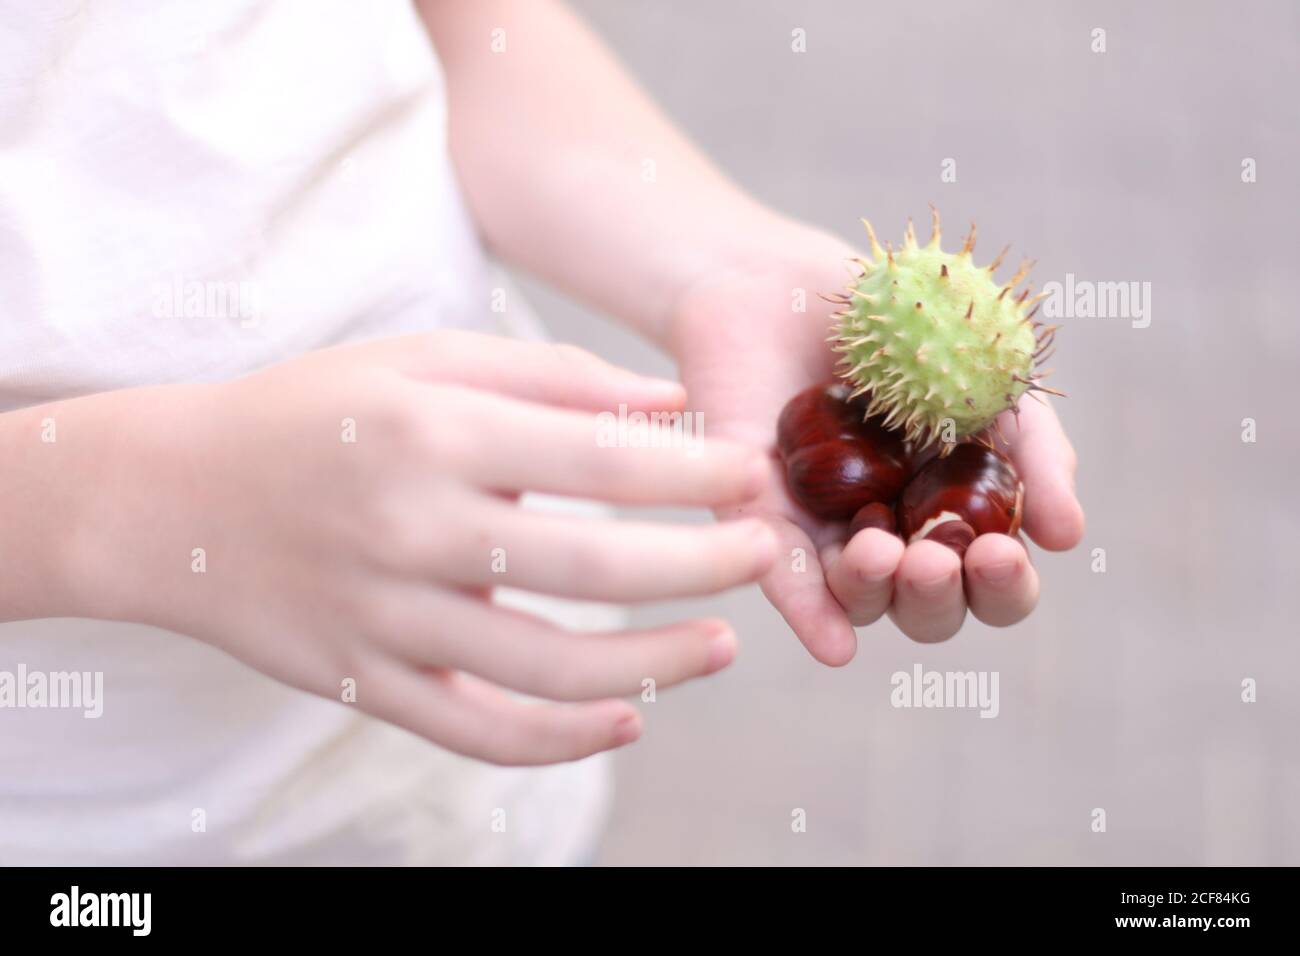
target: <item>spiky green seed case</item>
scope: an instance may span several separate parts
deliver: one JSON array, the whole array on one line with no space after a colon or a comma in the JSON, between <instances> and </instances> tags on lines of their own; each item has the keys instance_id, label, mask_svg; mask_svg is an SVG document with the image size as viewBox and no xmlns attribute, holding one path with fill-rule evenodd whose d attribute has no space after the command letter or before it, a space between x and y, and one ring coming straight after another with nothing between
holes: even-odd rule
<instances>
[{"instance_id":1,"label":"spiky green seed case","mask_svg":"<svg viewBox=\"0 0 1300 956\"><path fill-rule=\"evenodd\" d=\"M882 249L865 219L873 258L856 260L863 272L836 301L843 305L832 340L841 357L840 373L859 395L870 394L869 415L883 415L887 426L903 431L909 439L924 445L936 440L956 440L983 432L1003 410L1016 411L1020 396L1030 389L1053 391L1040 385L1034 364L1046 355L1054 329L1035 334L1042 327L1032 319L1038 300L1014 291L1032 264L1024 263L1007 283L998 284L993 276L1006 251L984 268L973 263L974 226L959 252L949 254L941 249L939 217L935 211L931 242L921 248L910 221L901 249Z\"/></svg>"}]
</instances>

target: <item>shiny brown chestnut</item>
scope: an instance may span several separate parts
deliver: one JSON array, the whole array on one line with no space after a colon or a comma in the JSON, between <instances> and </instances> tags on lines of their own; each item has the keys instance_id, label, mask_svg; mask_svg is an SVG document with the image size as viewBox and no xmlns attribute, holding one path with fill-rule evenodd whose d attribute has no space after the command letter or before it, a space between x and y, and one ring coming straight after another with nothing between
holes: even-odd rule
<instances>
[{"instance_id":1,"label":"shiny brown chestnut","mask_svg":"<svg viewBox=\"0 0 1300 956\"><path fill-rule=\"evenodd\" d=\"M866 402L860 399L849 401L847 388L839 383L808 388L788 402L778 421L778 448L785 461L788 487L796 501L812 514L825 520L849 521L865 504L893 502L910 474L911 450L901 437L885 429L876 418L864 421Z\"/></svg>"},{"instance_id":2,"label":"shiny brown chestnut","mask_svg":"<svg viewBox=\"0 0 1300 956\"><path fill-rule=\"evenodd\" d=\"M934 458L920 468L904 489L897 507L899 531L907 542L935 536L950 546L966 536L957 528L940 531L945 523L964 522L973 532L970 538L987 533L1016 534L1020 527L1023 509L1023 486L1010 462L1003 455L981 444L965 443L956 446L948 456Z\"/></svg>"},{"instance_id":3,"label":"shiny brown chestnut","mask_svg":"<svg viewBox=\"0 0 1300 956\"><path fill-rule=\"evenodd\" d=\"M811 387L800 392L787 402L779 416L777 428L777 449L784 458L801 448L833 439L860 437L858 430L865 416L866 404L861 399L849 400L849 389L842 383L829 383Z\"/></svg>"},{"instance_id":4,"label":"shiny brown chestnut","mask_svg":"<svg viewBox=\"0 0 1300 956\"><path fill-rule=\"evenodd\" d=\"M894 510L889 504L878 502L874 502L866 504L856 512L849 524L848 535L850 539L859 531L869 528L876 528L892 534L896 533L897 528Z\"/></svg>"},{"instance_id":5,"label":"shiny brown chestnut","mask_svg":"<svg viewBox=\"0 0 1300 956\"><path fill-rule=\"evenodd\" d=\"M797 450L787 458L787 484L795 500L816 517L833 521L847 521L867 501L887 499L889 487L882 487L878 480L870 446L856 439L847 438L821 442Z\"/></svg>"},{"instance_id":6,"label":"shiny brown chestnut","mask_svg":"<svg viewBox=\"0 0 1300 956\"><path fill-rule=\"evenodd\" d=\"M923 538L944 545L955 551L959 558L964 559L965 552L973 542L977 536L974 529L967 523L961 520L952 520L943 522L933 527Z\"/></svg>"}]
</instances>

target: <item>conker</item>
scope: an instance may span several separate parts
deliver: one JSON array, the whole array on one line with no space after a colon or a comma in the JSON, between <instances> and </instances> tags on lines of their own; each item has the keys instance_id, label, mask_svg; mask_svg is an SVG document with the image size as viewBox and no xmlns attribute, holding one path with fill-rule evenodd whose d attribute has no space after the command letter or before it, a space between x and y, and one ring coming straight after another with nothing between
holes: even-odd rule
<instances>
[{"instance_id":1,"label":"conker","mask_svg":"<svg viewBox=\"0 0 1300 956\"><path fill-rule=\"evenodd\" d=\"M778 422L777 447L785 461L788 485L794 499L813 515L824 520L849 521L865 504L893 502L910 474L911 450L901 437L884 428L878 419L864 420L866 402L848 399L848 390L841 384L814 386L796 395L784 408Z\"/></svg>"},{"instance_id":2,"label":"conker","mask_svg":"<svg viewBox=\"0 0 1300 956\"><path fill-rule=\"evenodd\" d=\"M811 387L800 392L786 403L778 420L777 433L777 448L784 458L801 448L829 440L860 437L858 427L864 421L866 405L860 399L850 402L848 388L841 383L831 383Z\"/></svg>"},{"instance_id":3,"label":"conker","mask_svg":"<svg viewBox=\"0 0 1300 956\"><path fill-rule=\"evenodd\" d=\"M925 539L947 546L963 559L966 551L973 542L977 536L974 529L963 520L949 520L936 525L925 535Z\"/></svg>"},{"instance_id":4,"label":"conker","mask_svg":"<svg viewBox=\"0 0 1300 956\"><path fill-rule=\"evenodd\" d=\"M933 458L920 468L904 489L897 508L899 531L907 542L932 537L952 546L966 536L959 528L943 529L946 524L959 521L969 526L975 536L990 533L1016 534L1020 527L1023 509L1023 486L1010 462L1000 453L981 444L965 443L956 446L948 456Z\"/></svg>"},{"instance_id":5,"label":"conker","mask_svg":"<svg viewBox=\"0 0 1300 956\"><path fill-rule=\"evenodd\" d=\"M851 519L848 530L849 539L860 531L869 528L876 528L892 534L896 534L897 526L894 508L887 504L879 502L872 502L859 509Z\"/></svg>"},{"instance_id":6,"label":"conker","mask_svg":"<svg viewBox=\"0 0 1300 956\"><path fill-rule=\"evenodd\" d=\"M889 488L882 488L877 482L870 449L865 443L854 439L838 439L822 442L797 450L787 460L787 482L794 498L805 508L817 517L827 520L849 520L863 503L889 497Z\"/></svg>"}]
</instances>

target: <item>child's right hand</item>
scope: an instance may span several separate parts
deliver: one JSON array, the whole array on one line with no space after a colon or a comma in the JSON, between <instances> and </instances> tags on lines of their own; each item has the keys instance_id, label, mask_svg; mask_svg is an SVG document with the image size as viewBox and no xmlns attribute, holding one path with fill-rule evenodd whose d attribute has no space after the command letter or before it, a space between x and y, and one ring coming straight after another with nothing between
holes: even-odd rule
<instances>
[{"instance_id":1,"label":"child's right hand","mask_svg":"<svg viewBox=\"0 0 1300 956\"><path fill-rule=\"evenodd\" d=\"M513 502L525 490L641 505L723 506L742 502L761 489L767 466L760 453L727 442L702 443L698 457L684 449L599 447L594 411L680 408L685 395L677 384L642 378L574 348L454 332L439 332L314 352L229 383L132 389L56 405L64 465L92 478L94 490L78 521L75 579L90 584L81 614L143 622L194 635L287 684L339 700L346 680L355 680L357 707L463 754L506 764L537 764L575 759L629 742L640 734L639 713L617 697L639 692L648 677L660 687L717 671L734 657L734 637L723 621L695 619L636 632L575 633L489 603L490 588L508 586L565 597L623 602L708 594L757 579L775 559L775 536L757 520L694 525L580 519L527 512ZM550 699L545 703L520 702L506 690Z\"/></svg>"}]
</instances>

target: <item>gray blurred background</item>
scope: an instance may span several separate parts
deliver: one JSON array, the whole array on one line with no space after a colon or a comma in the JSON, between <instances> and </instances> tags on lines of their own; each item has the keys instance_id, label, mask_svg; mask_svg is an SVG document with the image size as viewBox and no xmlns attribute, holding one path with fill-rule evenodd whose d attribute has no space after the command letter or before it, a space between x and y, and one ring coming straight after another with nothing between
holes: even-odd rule
<instances>
[{"instance_id":1,"label":"gray blurred background","mask_svg":"<svg viewBox=\"0 0 1300 956\"><path fill-rule=\"evenodd\" d=\"M1083 546L1063 556L1033 551L1044 584L1041 606L1028 622L1000 631L971 620L954 640L938 646L913 645L888 621L860 631L859 657L841 671L816 665L757 591L637 611L642 622L720 611L738 626L742 656L718 678L666 692L647 706L644 740L618 755L618 804L600 861L609 864L1019 864L1300 864L1299 639L1293 607L1297 590L1300 326L1297 316L1300 9L1294 2L1020 3L730 0L579 0L576 5L672 116L737 180L768 203L859 241L860 214L897 241L908 215L923 223L934 200L955 236L975 218L984 260L1006 243L1039 260L1032 279L1151 282L1151 326L1137 329L1125 318L1066 320L1052 382L1071 395L1057 405L1081 457L1079 488L1089 519ZM918 663L927 669L999 671L1002 713L990 721L969 710L893 709L889 675ZM633 368L663 373L672 365L634 337L530 282L524 286L557 335ZM957 183L940 182L941 162L956 159ZM1257 442L1242 442L1242 419L1256 419ZM1257 681L1258 702L1242 702L1243 679ZM1107 832L1092 833L1093 808L1106 810ZM791 52L793 29L806 30L806 53ZM791 832L794 809L807 811L807 832ZM1243 159L1256 160L1257 182L1242 182ZM1094 27L1106 30L1106 52L1092 53ZM1093 572L1095 548L1105 549L1106 573Z\"/></svg>"}]
</instances>

